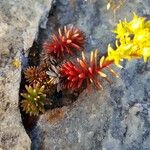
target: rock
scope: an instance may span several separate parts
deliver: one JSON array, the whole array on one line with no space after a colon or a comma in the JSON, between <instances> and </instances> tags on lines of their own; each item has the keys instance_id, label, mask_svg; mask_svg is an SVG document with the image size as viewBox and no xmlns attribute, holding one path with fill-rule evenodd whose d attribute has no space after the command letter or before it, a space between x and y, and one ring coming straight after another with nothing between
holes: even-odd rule
<instances>
[{"instance_id":1,"label":"rock","mask_svg":"<svg viewBox=\"0 0 150 150\"><path fill-rule=\"evenodd\" d=\"M24 0L15 0L17 1L10 0L4 1L6 0L1 0L0 3L0 44L1 42L0 49L0 149L9 150L25 150L30 149L31 142L22 124L20 111L19 108L19 91L21 75L21 67L20 63L22 60L22 54L26 52L31 46L38 32L38 28L48 13L51 6L51 0L32 0L28 1Z\"/></svg>"},{"instance_id":2,"label":"rock","mask_svg":"<svg viewBox=\"0 0 150 150\"><path fill-rule=\"evenodd\" d=\"M116 20L114 20L113 11L106 10L107 1L103 0L59 0L55 1L49 17L47 18L49 10L51 6L51 0L29 0L31 1L19 0L14 1L12 0L1 0L0 5L0 42L2 43L0 46L0 149L4 149L8 150L12 149L17 150L29 149L38 150L42 149L47 150L51 149L56 150L60 149L95 150L101 149L106 150L118 150L122 149L143 150L150 150L150 91L150 63L145 63L141 60L124 63L124 69L121 70L117 69L120 74L120 79L115 79L111 77L114 83L113 85L104 84L104 91L93 91L93 93L89 93L85 90L79 97L77 101L72 105L64 108L63 115L59 114L55 122L51 122L47 119L51 113L48 112L41 116L35 128L30 133L32 144L22 124L19 108L19 87L21 76L21 69L20 62L23 61L22 63L23 67L27 60L24 56L24 53L28 54L27 50L32 46L33 42L37 35L39 26L40 26L39 35L37 39L38 44L40 45L59 27L69 24L73 24L78 27L86 33L87 37L86 49L87 53L91 50L98 48L102 53L106 52L108 43L114 42L114 36L111 31L114 27L116 21L125 17L129 19L132 15L132 11L136 12L140 15L150 15L150 2L147 0L129 0L116 12ZM48 22L46 26L46 23L48 18Z\"/></svg>"},{"instance_id":3,"label":"rock","mask_svg":"<svg viewBox=\"0 0 150 150\"><path fill-rule=\"evenodd\" d=\"M36 150L37 149L42 149L48 150L50 146L53 149L85 149L98 148L101 144L102 139L105 137L110 124L112 109L109 102L110 102L110 95L104 91L98 92L92 94L87 95L86 91L82 93L77 103L73 104L72 106L68 108L64 108L65 114L64 118L60 119L55 122L51 122L47 120L49 113L42 115L35 129L31 132L32 136L32 148Z\"/></svg>"},{"instance_id":4,"label":"rock","mask_svg":"<svg viewBox=\"0 0 150 150\"><path fill-rule=\"evenodd\" d=\"M119 79L110 78L114 81L112 86L106 85L103 91L94 92L90 94L85 91L80 95L77 101L71 106L64 108L66 113L64 118L54 123L47 121L47 114L41 116L34 130L30 134L32 141L32 150L38 150L42 149L47 150L51 149L56 150L92 150L118 150L122 149L124 150L128 149L135 150L150 150L150 145L148 141L150 141L150 74L150 63L144 63L143 60L132 61L124 64L124 69L120 70L116 68L120 75ZM116 22L114 19L112 11L106 10L107 1L103 0L71 0L73 1L65 0L57 0L50 14L46 29L41 31L38 38L38 42L42 44L44 40L48 38L58 27L69 24L73 24L78 27L79 27L86 33L87 37L86 50L89 51L98 48L102 53L106 52L108 43L114 42L114 36L111 32L113 29L117 20L126 18L130 20L133 11L140 15L150 15L150 2L140 0L126 1L124 5L116 12Z\"/></svg>"},{"instance_id":5,"label":"rock","mask_svg":"<svg viewBox=\"0 0 150 150\"><path fill-rule=\"evenodd\" d=\"M150 65L149 64L145 64L140 61L134 61L132 62L127 64L124 70L121 71L121 81L118 81L116 85L112 88L111 92L113 112L112 117L112 122L109 129L108 134L103 141L103 148L106 149L113 149L114 143L115 145L115 150L126 149L133 149L143 150L150 149L150 145L146 141L150 140L149 134L150 130L149 112L150 108L149 102L150 98L147 93L150 91L150 86L148 82L150 81L150 69L145 69L142 73L138 73L140 69L137 67L141 62L146 68Z\"/></svg>"},{"instance_id":6,"label":"rock","mask_svg":"<svg viewBox=\"0 0 150 150\"><path fill-rule=\"evenodd\" d=\"M35 129L31 133L32 145L32 149L37 150L43 148L44 150L48 150L50 146L53 149L84 149L88 150L93 149L95 150L100 149L108 150L111 149L115 150L126 149L131 149L146 150L150 149L149 141L150 139L149 133L150 129L149 113L150 109L149 97L146 93L150 90L150 85L148 84L150 79L150 70L145 69L145 70L142 74L137 73L139 70L137 66L139 61L135 62L132 62L126 65L125 69L121 71L121 78L117 80L115 84L110 87L106 84L103 91L99 91L88 94L87 95L87 91L84 91L73 105L63 109L66 113L64 118L59 120L54 123L47 121L47 114L41 116ZM130 86L126 87L126 82L123 76L127 70L130 70L130 73L128 73ZM143 64L143 65L148 67L148 64Z\"/></svg>"}]
</instances>

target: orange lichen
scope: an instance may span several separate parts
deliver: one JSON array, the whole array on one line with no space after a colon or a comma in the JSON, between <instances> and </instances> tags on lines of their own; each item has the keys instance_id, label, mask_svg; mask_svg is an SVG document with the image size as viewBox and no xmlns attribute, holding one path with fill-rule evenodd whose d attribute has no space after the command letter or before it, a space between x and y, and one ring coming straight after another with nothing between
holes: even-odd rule
<instances>
[{"instance_id":1,"label":"orange lichen","mask_svg":"<svg viewBox=\"0 0 150 150\"><path fill-rule=\"evenodd\" d=\"M51 123L54 123L64 118L65 114L64 109L62 108L56 108L50 111L45 114L46 116L46 120Z\"/></svg>"}]
</instances>

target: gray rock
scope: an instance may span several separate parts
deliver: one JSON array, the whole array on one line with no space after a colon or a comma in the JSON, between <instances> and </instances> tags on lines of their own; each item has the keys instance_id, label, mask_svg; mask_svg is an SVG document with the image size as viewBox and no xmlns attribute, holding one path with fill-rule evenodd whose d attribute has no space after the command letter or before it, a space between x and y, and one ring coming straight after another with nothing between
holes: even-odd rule
<instances>
[{"instance_id":1,"label":"gray rock","mask_svg":"<svg viewBox=\"0 0 150 150\"><path fill-rule=\"evenodd\" d=\"M12 149L17 150L30 149L31 142L23 127L18 106L19 96L19 87L21 76L21 66L16 67L12 64L13 60L20 61L28 60L22 55L29 52L25 51L30 48L37 35L39 25L41 29L37 40L40 44L52 34L59 26L63 26L69 24L73 24L81 28L87 34L87 41L86 46L87 52L98 47L102 53L106 52L108 43L114 42L114 35L110 32L114 27L117 20L127 18L131 18L131 12L134 11L141 15L150 15L150 4L149 0L127 0L124 6L116 13L116 21L114 20L112 11L107 11L106 6L107 2L104 0L58 0L53 4L53 8L50 12L50 16L47 18L51 2L47 0L32 0L28 1L22 0L0 0L0 43L2 43L0 46L0 149L8 150ZM35 128L29 133L32 141L31 149L36 150L50 150L48 149L57 150L101 150L150 150L150 73L150 63L145 64L140 60L136 61L132 61L124 64L124 69L121 70L117 69L120 74L120 79L113 79L114 84L110 86L104 83L104 91L95 91L89 94L86 90L81 94L76 102L71 106L63 108L65 112L64 118L59 119L55 122L51 122L46 118L49 116L49 112L41 116ZM48 18L48 23L46 24Z\"/></svg>"},{"instance_id":2,"label":"gray rock","mask_svg":"<svg viewBox=\"0 0 150 150\"><path fill-rule=\"evenodd\" d=\"M106 85L103 91L94 92L90 94L85 91L81 94L77 102L71 106L64 109L66 113L64 118L55 123L51 123L46 119L49 114L42 115L35 128L30 134L32 141L32 150L38 150L42 149L47 150L51 149L54 150L118 150L150 150L149 140L150 142L150 63L143 63L143 60L134 60L124 64L124 69L120 70L116 68L120 74L120 79L112 79L114 83L112 86ZM75 0L71 1L67 0L57 0L51 12L46 29L41 31L39 35L38 41L41 45L44 40L48 38L58 27L69 24L73 24L81 28L86 33L87 37L86 50L89 51L98 48L102 53L106 52L108 43L114 42L114 36L111 32L113 29L117 20L126 18L130 19L132 15L132 11L136 12L140 15L150 15L150 4L149 0L141 1L143 0L127 0L120 10L117 11L115 22L114 20L112 11L107 11L106 8L107 1L103 0Z\"/></svg>"},{"instance_id":3,"label":"gray rock","mask_svg":"<svg viewBox=\"0 0 150 150\"><path fill-rule=\"evenodd\" d=\"M44 18L48 13L51 6L51 0L32 0L28 1L24 0L1 0L0 3L0 44L1 42L0 49L0 149L7 150L25 150L30 149L31 142L22 124L20 111L18 106L19 104L19 91L21 75L21 65L17 66L18 62L21 62L22 58L22 53L26 52L26 50L30 48L38 32L38 28L41 23L44 22Z\"/></svg>"},{"instance_id":4,"label":"gray rock","mask_svg":"<svg viewBox=\"0 0 150 150\"><path fill-rule=\"evenodd\" d=\"M125 150L129 149L134 150L149 150L150 148L149 142L150 138L149 134L150 132L150 113L149 115L150 107L149 97L146 93L150 92L150 87L149 83L150 79L150 70L145 69L143 73L138 73L139 70L137 66L140 61L134 61L127 64L124 70L121 71L121 79L115 79L114 83L110 88L109 85L105 85L103 91L95 91L89 95L87 91L85 91L82 93L75 104L71 106L63 109L66 113L64 119L61 119L54 123L47 121L48 113L41 116L39 121L35 129L31 133L32 145L32 149L36 150L41 149L41 147L45 150L49 150L49 146L53 149L84 150L97 150L101 149L106 150L118 150L122 149ZM131 85L127 87L126 86L125 78L123 78L123 75L126 71L132 69L133 73L128 73L128 75L131 79ZM148 67L148 64L142 64L146 67Z\"/></svg>"},{"instance_id":5,"label":"gray rock","mask_svg":"<svg viewBox=\"0 0 150 150\"><path fill-rule=\"evenodd\" d=\"M65 114L64 118L59 120L56 122L52 123L47 119L49 115L49 113L42 115L36 127L32 132L32 148L35 149L41 149L41 147L46 150L48 150L50 146L53 149L63 149L67 150L72 149L72 150L77 149L95 149L101 147L101 143L104 138L106 135L109 128L111 117L112 112L112 108L109 102L110 102L110 96L106 91L96 92L93 94L88 94L85 90L80 96L79 100L70 107L68 108L64 108Z\"/></svg>"}]
</instances>

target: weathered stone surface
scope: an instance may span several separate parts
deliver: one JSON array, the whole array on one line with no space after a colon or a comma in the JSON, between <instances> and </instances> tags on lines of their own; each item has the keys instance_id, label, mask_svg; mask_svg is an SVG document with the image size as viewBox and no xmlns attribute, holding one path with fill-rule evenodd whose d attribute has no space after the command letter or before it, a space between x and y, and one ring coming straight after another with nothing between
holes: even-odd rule
<instances>
[{"instance_id":1,"label":"weathered stone surface","mask_svg":"<svg viewBox=\"0 0 150 150\"><path fill-rule=\"evenodd\" d=\"M26 150L30 148L31 141L26 133L21 120L21 116L18 105L19 99L19 92L21 73L21 67L18 62L21 62L22 58L22 54L29 48L31 47L34 40L36 36L38 29L40 23L44 22L45 17L49 11L51 4L51 0L10 0L1 0L0 3L0 62L0 149L7 150Z\"/></svg>"},{"instance_id":2,"label":"weathered stone surface","mask_svg":"<svg viewBox=\"0 0 150 150\"><path fill-rule=\"evenodd\" d=\"M134 61L124 63L124 69L120 70L117 69L120 74L120 79L113 79L114 84L110 87L106 85L104 91L95 92L90 95L85 91L81 95L76 103L72 107L65 108L66 112L65 118L53 124L49 123L46 119L46 115L42 115L35 129L31 133L32 145L32 149L37 150L42 149L47 150L51 149L56 150L101 150L99 149L108 150L150 150L149 140L150 142L150 63L144 64L142 60ZM38 40L40 44L55 30L60 26L63 26L67 24L73 24L80 27L86 33L87 37L86 49L89 51L94 48L99 48L99 51L106 52L108 43L112 42L114 38L111 32L115 26L115 22L111 11L107 11L106 8L107 1L103 0L57 0L49 18L46 30L41 30ZM140 0L127 0L124 6L117 13L116 17L117 19L131 18L132 14L131 12L134 11L141 15L150 15L150 2L147 0L144 1Z\"/></svg>"},{"instance_id":3,"label":"weathered stone surface","mask_svg":"<svg viewBox=\"0 0 150 150\"><path fill-rule=\"evenodd\" d=\"M85 91L81 94L78 100L72 106L64 108L66 113L64 118L55 123L47 122L47 114L41 116L36 127L30 134L32 141L32 149L37 150L45 149L46 150L52 149L56 150L61 149L70 150L97 150L101 149L106 150L150 150L150 74L150 63L145 64L140 60L124 63L124 69L118 71L120 74L120 79L114 79L114 84L110 87L106 84L103 91L94 92L90 94ZM42 29L40 31L38 41L40 45L49 36L51 32L55 31L59 26L63 26L69 24L73 24L81 28L86 33L87 37L86 49L89 51L94 48L99 48L100 51L105 52L108 44L114 40L113 35L111 31L115 25L115 22L111 11L106 11L106 0L57 0L51 11L46 30L45 30L46 16L51 5L51 0L27 0L1 0L0 3L0 87L0 149L13 149L15 150L30 149L31 142L22 125L21 118L18 107L19 87L21 73L21 66L15 67L12 63L14 59L16 63L24 58L23 55L29 47L31 47L37 33L39 24ZM150 4L149 0L127 0L124 6L117 12L116 19L131 18L131 12L134 11L141 15L150 15Z\"/></svg>"},{"instance_id":4,"label":"weathered stone surface","mask_svg":"<svg viewBox=\"0 0 150 150\"><path fill-rule=\"evenodd\" d=\"M106 84L104 91L95 92L89 95L85 90L81 95L76 103L70 108L63 108L66 112L65 118L59 121L54 124L46 120L48 114L41 116L41 117L35 129L31 132L32 140L32 149L40 149L41 147L45 150L48 150L50 146L53 149L74 149L84 149L88 150L93 149L95 150L100 149L109 150L111 149L116 150L125 149L142 150L146 150L150 149L149 141L150 139L149 135L150 129L150 118L149 114L150 108L149 98L150 85L148 84L150 80L150 65L142 63L144 64L140 67L146 69L139 69L137 62L127 63L124 70L121 71L121 78L109 88ZM128 81L123 77L127 73L129 78ZM130 85L127 85L129 81Z\"/></svg>"},{"instance_id":5,"label":"weathered stone surface","mask_svg":"<svg viewBox=\"0 0 150 150\"><path fill-rule=\"evenodd\" d=\"M95 148L99 145L100 147L102 139L105 137L110 124L112 109L109 102L110 102L110 95L104 91L102 92L97 92L93 94L87 94L86 92L82 93L80 97L78 102L68 108L64 108L64 109L66 113L64 118L57 122L52 123L48 121L47 122L47 118L48 114L42 115L37 126L32 132L34 133L32 139L33 137L33 141L32 145L33 149L41 149L42 146L42 148L48 150L50 146L53 149L88 149ZM99 97L100 93L101 93L101 97Z\"/></svg>"}]
</instances>

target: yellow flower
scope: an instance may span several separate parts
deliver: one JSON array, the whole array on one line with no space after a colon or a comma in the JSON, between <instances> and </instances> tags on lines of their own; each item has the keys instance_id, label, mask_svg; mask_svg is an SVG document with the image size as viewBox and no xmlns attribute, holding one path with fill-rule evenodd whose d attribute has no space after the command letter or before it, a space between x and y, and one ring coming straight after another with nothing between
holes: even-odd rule
<instances>
[{"instance_id":1,"label":"yellow flower","mask_svg":"<svg viewBox=\"0 0 150 150\"><path fill-rule=\"evenodd\" d=\"M150 30L150 21L146 21L145 24L145 28L149 28Z\"/></svg>"},{"instance_id":2,"label":"yellow flower","mask_svg":"<svg viewBox=\"0 0 150 150\"><path fill-rule=\"evenodd\" d=\"M134 16L132 20L133 21L128 22L130 23L128 24L131 31L135 32L140 29L143 29L144 27L145 18L137 16L134 12L133 14Z\"/></svg>"},{"instance_id":3,"label":"yellow flower","mask_svg":"<svg viewBox=\"0 0 150 150\"><path fill-rule=\"evenodd\" d=\"M124 36L128 36L129 35L129 31L126 27L126 21L122 21L124 22L120 21L117 25L117 27L113 32L117 34L116 38L124 38Z\"/></svg>"},{"instance_id":4,"label":"yellow flower","mask_svg":"<svg viewBox=\"0 0 150 150\"><path fill-rule=\"evenodd\" d=\"M144 62L146 62L150 56L150 47L145 47L143 50L143 54Z\"/></svg>"},{"instance_id":5,"label":"yellow flower","mask_svg":"<svg viewBox=\"0 0 150 150\"><path fill-rule=\"evenodd\" d=\"M145 62L147 61L150 56L150 21L145 21L145 18L137 16L134 12L134 16L133 19L129 22L128 22L125 20L118 23L117 27L114 32L117 34L116 37L119 40L116 40L116 50L113 49L110 45L109 43L108 48L108 55L106 59L110 61L114 61L114 63L119 67L123 67L120 65L120 61L121 61L124 59L131 60L129 59L135 58L137 59L143 57Z\"/></svg>"},{"instance_id":6,"label":"yellow flower","mask_svg":"<svg viewBox=\"0 0 150 150\"><path fill-rule=\"evenodd\" d=\"M113 60L116 65L121 68L123 67L120 65L120 60L122 59L120 53L112 48L109 44L108 46L108 57L106 58L107 60L112 61Z\"/></svg>"},{"instance_id":7,"label":"yellow flower","mask_svg":"<svg viewBox=\"0 0 150 150\"><path fill-rule=\"evenodd\" d=\"M134 41L137 42L139 43L137 44L143 44L143 41L144 42L148 42L150 39L150 33L147 29L143 29L138 31L136 32L138 33L134 34ZM147 43L144 43L145 44Z\"/></svg>"}]
</instances>

